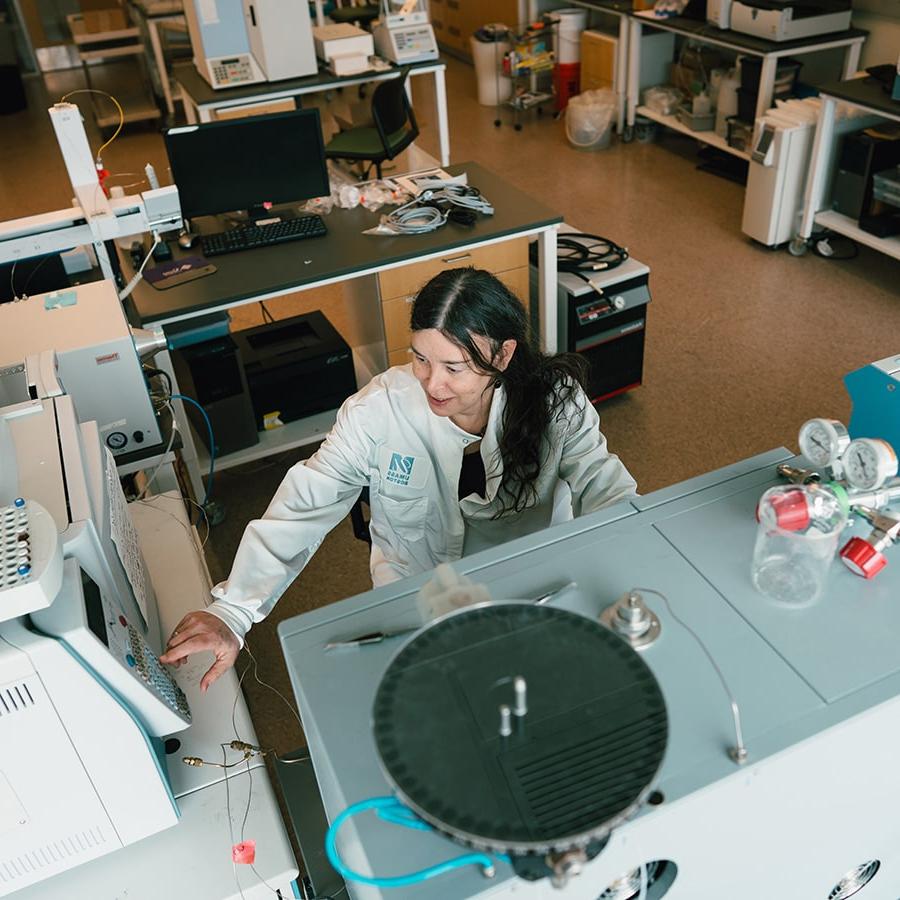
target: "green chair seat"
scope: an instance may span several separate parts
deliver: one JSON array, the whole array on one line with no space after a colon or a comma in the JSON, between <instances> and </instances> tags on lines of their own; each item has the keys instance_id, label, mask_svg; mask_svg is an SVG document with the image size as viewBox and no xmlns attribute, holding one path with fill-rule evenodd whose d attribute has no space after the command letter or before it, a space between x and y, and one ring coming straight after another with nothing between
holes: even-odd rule
<instances>
[{"instance_id":1,"label":"green chair seat","mask_svg":"<svg viewBox=\"0 0 900 900\"><path fill-rule=\"evenodd\" d=\"M326 146L326 155L336 156L351 155L367 159L372 159L384 155L384 149L377 129L373 127L361 127L338 133ZM387 136L387 143L389 148L399 145L401 141L408 133L408 129L404 127Z\"/></svg>"}]
</instances>

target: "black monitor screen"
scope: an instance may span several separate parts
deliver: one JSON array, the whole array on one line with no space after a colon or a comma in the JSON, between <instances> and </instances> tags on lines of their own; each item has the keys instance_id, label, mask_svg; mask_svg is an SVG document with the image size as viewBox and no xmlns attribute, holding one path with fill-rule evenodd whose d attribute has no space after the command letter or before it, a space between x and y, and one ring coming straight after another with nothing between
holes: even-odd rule
<instances>
[{"instance_id":1,"label":"black monitor screen","mask_svg":"<svg viewBox=\"0 0 900 900\"><path fill-rule=\"evenodd\" d=\"M251 208L266 203L289 203L326 195L330 192L318 109L305 109L291 112L169 129L165 136L174 184L178 187L183 216L188 218Z\"/></svg>"}]
</instances>

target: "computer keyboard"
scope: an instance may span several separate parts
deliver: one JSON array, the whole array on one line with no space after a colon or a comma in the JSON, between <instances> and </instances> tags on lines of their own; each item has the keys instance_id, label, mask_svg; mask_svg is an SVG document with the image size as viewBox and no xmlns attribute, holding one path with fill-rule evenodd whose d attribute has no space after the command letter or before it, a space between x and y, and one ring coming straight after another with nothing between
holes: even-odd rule
<instances>
[{"instance_id":1,"label":"computer keyboard","mask_svg":"<svg viewBox=\"0 0 900 900\"><path fill-rule=\"evenodd\" d=\"M204 256L208 257L226 254L244 250L325 235L327 231L324 221L320 216L313 214L290 219L267 225L240 227L224 232L205 235L201 237L201 245Z\"/></svg>"}]
</instances>

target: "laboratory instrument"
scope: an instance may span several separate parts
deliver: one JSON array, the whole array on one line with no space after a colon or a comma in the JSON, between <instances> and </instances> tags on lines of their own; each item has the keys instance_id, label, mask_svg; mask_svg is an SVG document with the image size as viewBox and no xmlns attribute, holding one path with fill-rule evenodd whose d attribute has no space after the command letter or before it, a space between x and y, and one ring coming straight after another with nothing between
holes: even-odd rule
<instances>
[{"instance_id":1,"label":"laboratory instrument","mask_svg":"<svg viewBox=\"0 0 900 900\"><path fill-rule=\"evenodd\" d=\"M370 69L369 57L374 55L375 51L373 37L371 33L349 23L323 25L312 29L317 56L335 75L352 75Z\"/></svg>"},{"instance_id":2,"label":"laboratory instrument","mask_svg":"<svg viewBox=\"0 0 900 900\"><path fill-rule=\"evenodd\" d=\"M373 703L372 727L379 760L396 797L431 826L469 848L509 856L514 870L527 881L550 877L559 888L605 846L612 828L632 815L650 791L666 749L668 725L663 694L650 670L634 650L603 626L578 614L546 605L508 603L483 605L454 612L431 624L396 653L380 680ZM556 674L564 669L571 675L562 684ZM426 719L437 728L422 729Z\"/></svg>"},{"instance_id":3,"label":"laboratory instrument","mask_svg":"<svg viewBox=\"0 0 900 900\"><path fill-rule=\"evenodd\" d=\"M844 383L850 397L852 405L849 430L852 437L882 438L895 447L900 447L900 355L893 355L873 362L849 373L844 378Z\"/></svg>"},{"instance_id":4,"label":"laboratory instrument","mask_svg":"<svg viewBox=\"0 0 900 900\"><path fill-rule=\"evenodd\" d=\"M215 89L315 75L317 68L308 3L288 0L217 0L213 4L207 0L186 0L184 8L193 51L193 60L199 74Z\"/></svg>"},{"instance_id":5,"label":"laboratory instrument","mask_svg":"<svg viewBox=\"0 0 900 900\"><path fill-rule=\"evenodd\" d=\"M837 898L859 887L858 900L893 900L900 895L900 855L894 823L900 788L893 777L900 692L898 576L890 566L871 582L834 565L821 602L800 608L767 602L753 587L749 569L755 529L753 513L763 489L773 484L776 463L803 463L783 448L650 494L460 560L453 569L487 586L496 603L534 593L536 586L574 578L579 586L555 604L592 622L625 591L635 590L661 622L662 637L638 654L654 674L664 697L669 725L667 749L647 799L632 818L613 829L605 847L559 890L547 878L526 884L509 863L488 852L497 872L491 880L473 863L437 878L403 887L347 884L348 892L376 900L444 900L448 897L590 900L639 900L642 880L650 900ZM364 633L375 622L409 622L416 610L415 593L428 574L377 589L281 624L280 636L310 742L317 784L331 822L353 802L389 795L391 783L380 765L371 715L380 676L402 650L397 641L371 645L362 652L323 652L322 645L336 634ZM392 825L371 813L359 813L337 836L337 851L352 869L377 875L413 872L467 852L439 832ZM483 740L500 746L501 704L510 707L508 742L516 738L515 691L511 682L496 688L497 701L474 708L484 716ZM444 705L425 701L417 740L439 743ZM748 761L740 768L727 752L735 741L731 699L739 703ZM526 672L507 671L525 678L527 689L526 735L540 683ZM729 686L726 693L713 665L671 611L704 643ZM428 791L433 765L418 765L409 772ZM552 669L554 680L568 689L573 671L565 663ZM444 812L454 813L456 784ZM557 796L549 785L545 797L550 808ZM470 692L472 681L462 674L461 687Z\"/></svg>"},{"instance_id":6,"label":"laboratory instrument","mask_svg":"<svg viewBox=\"0 0 900 900\"><path fill-rule=\"evenodd\" d=\"M731 8L732 0L706 0L707 6L707 21L721 29L731 29Z\"/></svg>"},{"instance_id":7,"label":"laboratory instrument","mask_svg":"<svg viewBox=\"0 0 900 900\"><path fill-rule=\"evenodd\" d=\"M898 459L892 446L885 440L878 438L857 438L850 443L841 459L845 479L851 487L861 490L877 490L889 479L897 475L898 469Z\"/></svg>"},{"instance_id":8,"label":"laboratory instrument","mask_svg":"<svg viewBox=\"0 0 900 900\"><path fill-rule=\"evenodd\" d=\"M630 257L624 249L590 235L583 235L564 223L560 231L560 242L565 244L558 259L557 291L557 324L559 348L583 355L590 364L587 392L590 399L595 404L636 387L642 383L648 305L651 299L649 288L649 267ZM532 307L536 309L539 280L536 245L532 244L529 272ZM603 252L598 255L591 252L600 245Z\"/></svg>"},{"instance_id":9,"label":"laboratory instrument","mask_svg":"<svg viewBox=\"0 0 900 900\"><path fill-rule=\"evenodd\" d=\"M868 579L874 578L888 563L883 551L900 540L900 519L895 515L889 515L867 506L859 506L854 509L874 527L869 536L865 538L854 536L841 549L840 556L845 565L853 572Z\"/></svg>"},{"instance_id":10,"label":"laboratory instrument","mask_svg":"<svg viewBox=\"0 0 900 900\"><path fill-rule=\"evenodd\" d=\"M144 340L149 340L149 352L163 348L164 341L154 342L149 333L130 329L113 283L103 280L28 298L19 302L0 305L0 366L23 364L25 357L54 348L59 380L74 404L81 422L94 421L105 444L116 456L163 443L156 412L150 397L136 340L145 348Z\"/></svg>"},{"instance_id":11,"label":"laboratory instrument","mask_svg":"<svg viewBox=\"0 0 900 900\"><path fill-rule=\"evenodd\" d=\"M803 456L817 467L831 470L835 477L841 477L840 460L850 444L850 438L847 428L838 420L827 418L815 418L807 421L801 426L798 439L799 447Z\"/></svg>"},{"instance_id":12,"label":"laboratory instrument","mask_svg":"<svg viewBox=\"0 0 900 900\"><path fill-rule=\"evenodd\" d=\"M318 109L304 109L257 117L172 128L164 134L174 182L179 185L183 214L188 219L247 209L252 220L277 220L279 215L267 208L273 204L298 202L330 194Z\"/></svg>"},{"instance_id":13,"label":"laboratory instrument","mask_svg":"<svg viewBox=\"0 0 900 900\"><path fill-rule=\"evenodd\" d=\"M778 42L798 40L828 33L845 31L851 27L851 0L733 0L731 10L731 30Z\"/></svg>"},{"instance_id":14,"label":"laboratory instrument","mask_svg":"<svg viewBox=\"0 0 900 900\"><path fill-rule=\"evenodd\" d=\"M430 23L427 0L381 0L381 17L373 23L372 31L377 52L384 58L401 65L438 59L439 54L434 32Z\"/></svg>"},{"instance_id":15,"label":"laboratory instrument","mask_svg":"<svg viewBox=\"0 0 900 900\"><path fill-rule=\"evenodd\" d=\"M68 208L0 223L0 263L8 263L88 245L93 247L104 278L114 280L118 270L106 249L106 242L124 236L151 232L156 236L163 232L181 227L182 222L177 189L174 185L142 192L138 195L109 199L102 188L98 173L100 162L90 150L79 108L72 103L57 103L48 110L77 203Z\"/></svg>"}]
</instances>

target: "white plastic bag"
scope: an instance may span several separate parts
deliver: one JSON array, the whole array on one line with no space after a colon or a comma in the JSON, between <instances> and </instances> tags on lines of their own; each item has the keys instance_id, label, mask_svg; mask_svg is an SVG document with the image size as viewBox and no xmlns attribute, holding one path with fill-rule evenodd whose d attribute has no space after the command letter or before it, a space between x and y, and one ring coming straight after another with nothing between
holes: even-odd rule
<instances>
[{"instance_id":1,"label":"white plastic bag","mask_svg":"<svg viewBox=\"0 0 900 900\"><path fill-rule=\"evenodd\" d=\"M615 93L611 89L587 90L572 97L567 104L565 125L567 138L573 146L583 149L600 149L610 146L612 123L616 110L617 101Z\"/></svg>"}]
</instances>

